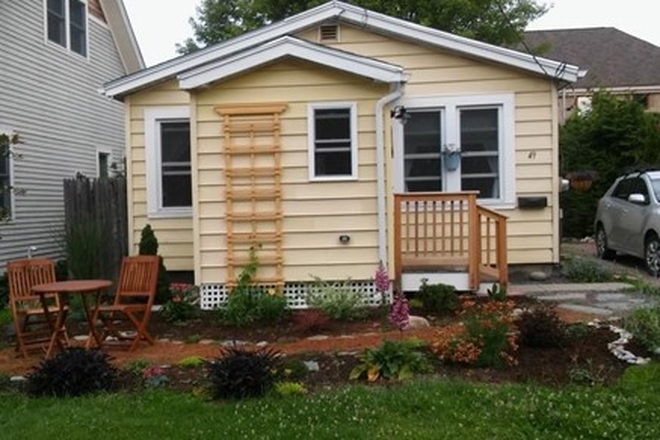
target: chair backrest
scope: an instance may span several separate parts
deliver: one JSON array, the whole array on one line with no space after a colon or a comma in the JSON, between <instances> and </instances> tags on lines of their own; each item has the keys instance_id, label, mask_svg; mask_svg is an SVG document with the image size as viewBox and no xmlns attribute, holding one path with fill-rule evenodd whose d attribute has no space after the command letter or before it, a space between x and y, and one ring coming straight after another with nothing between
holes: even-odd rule
<instances>
[{"instance_id":1,"label":"chair backrest","mask_svg":"<svg viewBox=\"0 0 660 440\"><path fill-rule=\"evenodd\" d=\"M146 301L150 308L153 304L157 287L159 264L159 257L154 255L140 255L136 256L123 257L115 301L115 304L122 304L134 302L138 300Z\"/></svg>"},{"instance_id":2,"label":"chair backrest","mask_svg":"<svg viewBox=\"0 0 660 440\"><path fill-rule=\"evenodd\" d=\"M11 305L19 307L22 302L36 301L39 297L31 292L34 285L56 282L54 260L46 259L26 259L7 262L7 274ZM51 296L58 300L57 295L52 294Z\"/></svg>"}]
</instances>

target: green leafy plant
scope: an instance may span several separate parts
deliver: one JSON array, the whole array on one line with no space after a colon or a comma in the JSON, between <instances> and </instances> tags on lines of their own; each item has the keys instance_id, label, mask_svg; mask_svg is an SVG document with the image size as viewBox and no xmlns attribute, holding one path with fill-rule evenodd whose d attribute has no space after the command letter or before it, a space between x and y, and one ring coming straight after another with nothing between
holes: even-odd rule
<instances>
[{"instance_id":1,"label":"green leafy plant","mask_svg":"<svg viewBox=\"0 0 660 440\"><path fill-rule=\"evenodd\" d=\"M660 348L660 306L654 306L652 307L645 307L634 310L624 321L624 327L648 349L652 351Z\"/></svg>"},{"instance_id":2,"label":"green leafy plant","mask_svg":"<svg viewBox=\"0 0 660 440\"><path fill-rule=\"evenodd\" d=\"M296 396L301 396L307 394L307 390L303 384L296 382L279 382L275 384L274 390L277 395L284 398Z\"/></svg>"},{"instance_id":3,"label":"green leafy plant","mask_svg":"<svg viewBox=\"0 0 660 440\"><path fill-rule=\"evenodd\" d=\"M609 282L613 280L614 276L612 272L601 265L599 261L587 258L575 257L564 260L563 269L569 279L574 282L581 283Z\"/></svg>"},{"instance_id":4,"label":"green leafy plant","mask_svg":"<svg viewBox=\"0 0 660 440\"><path fill-rule=\"evenodd\" d=\"M456 310L459 305L458 297L454 286L443 284L428 284L426 279L424 279L416 296L422 301L424 309L429 312L442 313L452 312Z\"/></svg>"},{"instance_id":5,"label":"green leafy plant","mask_svg":"<svg viewBox=\"0 0 660 440\"><path fill-rule=\"evenodd\" d=\"M565 325L562 323L553 307L545 305L540 305L524 311L519 317L517 324L518 329L520 333L520 340L521 344L531 347L560 347L564 342L566 338L566 334Z\"/></svg>"},{"instance_id":6,"label":"green leafy plant","mask_svg":"<svg viewBox=\"0 0 660 440\"><path fill-rule=\"evenodd\" d=\"M70 276L74 279L92 279L101 277L101 265L98 256L102 254L103 247L107 245L108 241L103 228L99 221L92 218L67 221L65 225L63 232L55 238L66 256L67 268Z\"/></svg>"},{"instance_id":7,"label":"green leafy plant","mask_svg":"<svg viewBox=\"0 0 660 440\"><path fill-rule=\"evenodd\" d=\"M156 235L149 223L141 230L141 238L139 244L139 255L158 255L159 244ZM163 262L163 258L159 255L159 267L157 288L157 292L155 300L158 304L164 304L171 298L170 285L167 274L167 270Z\"/></svg>"},{"instance_id":8,"label":"green leafy plant","mask_svg":"<svg viewBox=\"0 0 660 440\"><path fill-rule=\"evenodd\" d=\"M318 277L314 277L314 282L309 285L307 290L306 301L308 305L316 309L320 310L333 320L344 321L354 320L365 316L366 312L363 301L363 295L361 291L354 290L351 285L350 280L334 283L324 281Z\"/></svg>"},{"instance_id":9,"label":"green leafy plant","mask_svg":"<svg viewBox=\"0 0 660 440\"><path fill-rule=\"evenodd\" d=\"M588 324L581 322L577 323L573 323L564 326L565 330L565 334L567 338L571 338L576 339L585 336L594 330Z\"/></svg>"},{"instance_id":10,"label":"green leafy plant","mask_svg":"<svg viewBox=\"0 0 660 440\"><path fill-rule=\"evenodd\" d=\"M498 283L494 283L490 289L487 289L487 296L491 299L497 301L505 301L507 298L507 287L502 285Z\"/></svg>"},{"instance_id":11,"label":"green leafy plant","mask_svg":"<svg viewBox=\"0 0 660 440\"><path fill-rule=\"evenodd\" d=\"M291 359L283 358L279 364L277 371L277 375L278 379L287 380L298 380L308 376L309 370L303 361L298 359Z\"/></svg>"},{"instance_id":12,"label":"green leafy plant","mask_svg":"<svg viewBox=\"0 0 660 440\"><path fill-rule=\"evenodd\" d=\"M418 340L413 340L395 341L387 340L382 343L380 347L366 350L360 359L360 363L350 372L349 379L354 380L365 376L368 381L375 381L379 379L383 379L388 380L392 379L403 380L411 378L417 373L421 373L428 372L430 368L428 361L424 353L420 349L424 347L425 343Z\"/></svg>"},{"instance_id":13,"label":"green leafy plant","mask_svg":"<svg viewBox=\"0 0 660 440\"><path fill-rule=\"evenodd\" d=\"M288 315L288 306L286 298L278 291L274 289L267 289L253 284L259 265L254 246L250 251L249 261L243 268L237 280L237 284L232 290L226 303L218 309L220 321L227 325L238 327L248 325L254 322L259 322L267 324L273 324L280 321Z\"/></svg>"},{"instance_id":14,"label":"green leafy plant","mask_svg":"<svg viewBox=\"0 0 660 440\"><path fill-rule=\"evenodd\" d=\"M184 358L178 361L176 365L183 368L197 368L202 366L206 364L207 360L203 357L197 355L193 355Z\"/></svg>"},{"instance_id":15,"label":"green leafy plant","mask_svg":"<svg viewBox=\"0 0 660 440\"><path fill-rule=\"evenodd\" d=\"M103 391L110 391L114 384L117 377L117 369L110 364L108 354L98 350L88 350L81 348L69 348L59 353L54 357L42 361L28 377L27 393L34 396L70 397Z\"/></svg>"},{"instance_id":16,"label":"green leafy plant","mask_svg":"<svg viewBox=\"0 0 660 440\"><path fill-rule=\"evenodd\" d=\"M210 363L210 378L213 388L213 397L217 399L225 399L229 398L238 399L263 396L272 388L276 378L275 373L278 367L281 355L277 351L270 349L262 349L255 351L251 351L241 348L226 348L214 362Z\"/></svg>"},{"instance_id":17,"label":"green leafy plant","mask_svg":"<svg viewBox=\"0 0 660 440\"><path fill-rule=\"evenodd\" d=\"M134 376L141 376L144 370L148 367L154 364L154 362L150 360L139 358L141 359L136 359L127 364L126 369L131 372Z\"/></svg>"},{"instance_id":18,"label":"green leafy plant","mask_svg":"<svg viewBox=\"0 0 660 440\"><path fill-rule=\"evenodd\" d=\"M573 365L568 371L568 375L570 382L577 385L594 386L598 386L605 383L606 373L604 365L595 365L591 358L581 362L575 356L571 361Z\"/></svg>"},{"instance_id":19,"label":"green leafy plant","mask_svg":"<svg viewBox=\"0 0 660 440\"><path fill-rule=\"evenodd\" d=\"M199 288L193 285L178 283L172 283L170 286L171 297L163 305L160 311L160 314L166 322L183 322L194 318L197 314L199 298Z\"/></svg>"}]
</instances>

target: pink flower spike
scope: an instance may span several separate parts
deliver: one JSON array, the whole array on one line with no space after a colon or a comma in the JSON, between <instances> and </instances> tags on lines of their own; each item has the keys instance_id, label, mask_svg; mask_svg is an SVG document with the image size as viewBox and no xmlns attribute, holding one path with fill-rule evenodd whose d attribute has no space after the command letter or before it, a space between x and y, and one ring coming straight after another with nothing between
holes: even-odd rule
<instances>
[{"instance_id":1,"label":"pink flower spike","mask_svg":"<svg viewBox=\"0 0 660 440\"><path fill-rule=\"evenodd\" d=\"M375 286L377 291L381 293L388 292L390 287L391 282L388 274L386 269L381 261L376 272L375 277Z\"/></svg>"}]
</instances>

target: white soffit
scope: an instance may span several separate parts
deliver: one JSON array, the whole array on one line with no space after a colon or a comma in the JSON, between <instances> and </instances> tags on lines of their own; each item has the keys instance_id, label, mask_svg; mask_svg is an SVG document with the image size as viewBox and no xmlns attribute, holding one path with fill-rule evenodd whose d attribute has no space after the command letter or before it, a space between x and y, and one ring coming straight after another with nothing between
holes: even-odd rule
<instances>
[{"instance_id":1,"label":"white soffit","mask_svg":"<svg viewBox=\"0 0 660 440\"><path fill-rule=\"evenodd\" d=\"M403 68L399 66L341 51L288 36L276 40L223 59L219 61L184 73L178 76L180 87L185 90L197 88L285 57L293 57L386 83L399 83L405 81Z\"/></svg>"}]
</instances>

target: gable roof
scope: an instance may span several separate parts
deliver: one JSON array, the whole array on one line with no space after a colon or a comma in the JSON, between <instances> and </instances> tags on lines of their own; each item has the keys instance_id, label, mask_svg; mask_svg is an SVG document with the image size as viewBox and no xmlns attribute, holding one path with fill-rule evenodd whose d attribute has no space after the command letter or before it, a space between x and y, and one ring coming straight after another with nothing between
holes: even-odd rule
<instances>
[{"instance_id":1,"label":"gable roof","mask_svg":"<svg viewBox=\"0 0 660 440\"><path fill-rule=\"evenodd\" d=\"M131 73L139 71L145 68L145 64L136 39L126 10L122 0L99 0L102 9L111 30L123 64L127 72Z\"/></svg>"},{"instance_id":2,"label":"gable roof","mask_svg":"<svg viewBox=\"0 0 660 440\"><path fill-rule=\"evenodd\" d=\"M547 56L567 63L576 64L588 71L587 75L576 82L573 87L580 89L586 89L602 87L612 88L629 87L660 86L660 48L650 43L612 27L529 31L525 33L525 43L531 48L548 42L551 46Z\"/></svg>"},{"instance_id":3,"label":"gable roof","mask_svg":"<svg viewBox=\"0 0 660 440\"><path fill-rule=\"evenodd\" d=\"M302 59L375 80L388 83L400 83L406 80L403 67L342 51L289 36L285 36L278 39L222 59L218 61L183 73L179 75L181 89L193 89L228 77L234 74L289 56Z\"/></svg>"},{"instance_id":4,"label":"gable roof","mask_svg":"<svg viewBox=\"0 0 660 440\"><path fill-rule=\"evenodd\" d=\"M475 58L498 63L557 79L571 82L577 79L578 71L577 67L504 48L458 36L371 11L338 1L332 1L227 41L219 43L194 53L170 60L128 76L107 83L102 90L105 95L118 98L154 84L183 75L188 71L193 70L278 38L298 32L331 20L352 24L375 32L458 53Z\"/></svg>"}]
</instances>

